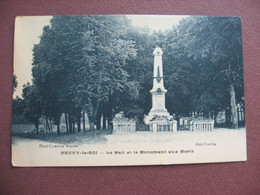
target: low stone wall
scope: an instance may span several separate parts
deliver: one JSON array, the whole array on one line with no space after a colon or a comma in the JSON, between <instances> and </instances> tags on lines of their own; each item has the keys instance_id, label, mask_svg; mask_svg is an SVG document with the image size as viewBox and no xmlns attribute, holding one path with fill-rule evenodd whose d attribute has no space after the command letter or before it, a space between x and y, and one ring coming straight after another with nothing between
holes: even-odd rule
<instances>
[{"instance_id":1,"label":"low stone wall","mask_svg":"<svg viewBox=\"0 0 260 195\"><path fill-rule=\"evenodd\" d=\"M136 125L134 121L132 122L133 121L128 122L130 121L126 122L113 122L113 131L116 132L135 132L136 130Z\"/></svg>"},{"instance_id":2,"label":"low stone wall","mask_svg":"<svg viewBox=\"0 0 260 195\"><path fill-rule=\"evenodd\" d=\"M129 119L125 117L124 118L123 112L119 112L121 113L116 114L115 118L113 120L113 130L115 133L134 132L136 131L136 121L131 119Z\"/></svg>"},{"instance_id":3,"label":"low stone wall","mask_svg":"<svg viewBox=\"0 0 260 195\"><path fill-rule=\"evenodd\" d=\"M191 124L191 131L210 131L214 129L214 120L210 120L198 121L194 120L196 121L192 121Z\"/></svg>"},{"instance_id":4,"label":"low stone wall","mask_svg":"<svg viewBox=\"0 0 260 195\"><path fill-rule=\"evenodd\" d=\"M210 131L214 129L214 121L213 119L201 118L185 117L183 117L179 119L179 130L183 130L198 131Z\"/></svg>"}]
</instances>

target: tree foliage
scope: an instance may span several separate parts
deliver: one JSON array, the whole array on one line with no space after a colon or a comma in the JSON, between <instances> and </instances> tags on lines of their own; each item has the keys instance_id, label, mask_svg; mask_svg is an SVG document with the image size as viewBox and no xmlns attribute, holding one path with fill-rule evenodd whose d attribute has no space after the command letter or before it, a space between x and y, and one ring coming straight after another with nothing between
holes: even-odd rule
<instances>
[{"instance_id":1,"label":"tree foliage","mask_svg":"<svg viewBox=\"0 0 260 195\"><path fill-rule=\"evenodd\" d=\"M16 89L18 84L17 77L14 73L13 77L12 82L13 80L13 93L14 93Z\"/></svg>"},{"instance_id":2,"label":"tree foliage","mask_svg":"<svg viewBox=\"0 0 260 195\"><path fill-rule=\"evenodd\" d=\"M39 91L36 85L30 85L29 83L25 85L24 84L23 90L23 94L22 94L24 101L25 106L23 112L25 117L30 123L34 124L37 133L39 133L39 130L40 118L42 115L42 104L40 96Z\"/></svg>"},{"instance_id":3,"label":"tree foliage","mask_svg":"<svg viewBox=\"0 0 260 195\"><path fill-rule=\"evenodd\" d=\"M158 43L164 51L163 59L165 87L168 91L166 95L166 107L171 114L187 116L192 112L198 112L207 117L215 115L222 110L226 110L226 114L230 112L228 120L233 122L233 126L237 128L236 115L236 104L243 101L243 74L241 28L240 19L233 17L188 17L182 20L179 25L165 32L151 32L146 29L133 27L130 21L124 16L101 15L97 16L54 16L51 20L51 25L43 27L43 33L39 44L35 45L33 49L33 83L24 87L23 97L25 104L24 112L27 119L38 126L39 117L45 117L47 121L53 121L57 126L58 134L60 130L60 119L63 114L66 119L66 128L68 133L75 132L75 123L81 132L81 118L87 114L91 129L98 128L108 128L107 123L111 128L111 121L116 112L123 111L127 117L136 118L140 123L151 108L151 95L148 91L152 88L153 50Z\"/></svg>"},{"instance_id":4,"label":"tree foliage","mask_svg":"<svg viewBox=\"0 0 260 195\"><path fill-rule=\"evenodd\" d=\"M58 126L61 114L64 113L68 115L69 131L71 133L75 122L78 122L78 131L80 131L80 120L82 111L87 113L92 129L97 117L98 111L104 110L103 108L115 94L128 94L129 99L138 97L138 83L130 79L129 75L125 69L126 61L135 56L136 52L133 41L127 39L126 35L128 24L125 17L109 16L54 16L51 22L51 26L46 26L43 33L40 43L34 47L33 79L34 84L39 86L44 108L44 115L48 118L52 119ZM110 120L113 116L107 116ZM107 117L103 112L103 117ZM114 113L111 110L110 115Z\"/></svg>"},{"instance_id":5,"label":"tree foliage","mask_svg":"<svg viewBox=\"0 0 260 195\"><path fill-rule=\"evenodd\" d=\"M172 66L169 70L173 72L169 74L169 87L174 93L178 93L177 96L183 98L177 98L173 96L172 100L177 101L176 110L179 110L177 104L181 107L181 111L185 113L188 111L197 111L205 113L207 117L209 112L214 111L215 115L219 110L226 110L231 108L232 112L233 127L237 127L236 114L237 110L236 108L237 102L241 102L243 98L243 76L242 53L241 26L240 19L235 17L188 17L180 22L179 26L168 34L167 39L166 50L168 55L165 63ZM186 110L182 108L189 108Z\"/></svg>"}]
</instances>

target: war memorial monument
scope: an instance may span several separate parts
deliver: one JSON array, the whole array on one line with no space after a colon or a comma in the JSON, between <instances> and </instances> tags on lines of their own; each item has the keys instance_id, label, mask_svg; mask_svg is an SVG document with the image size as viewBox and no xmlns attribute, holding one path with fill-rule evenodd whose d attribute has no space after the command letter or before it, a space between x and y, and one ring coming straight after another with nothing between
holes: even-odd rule
<instances>
[{"instance_id":1,"label":"war memorial monument","mask_svg":"<svg viewBox=\"0 0 260 195\"><path fill-rule=\"evenodd\" d=\"M149 125L149 128L151 132L166 131L177 132L177 121L173 119L174 118L170 114L165 107L165 95L167 91L164 87L163 72L162 58L163 52L161 48L157 46L154 50L153 54L154 56L153 87L150 91L152 98L152 107L150 111L147 116L145 116L144 122ZM136 121L128 119L123 116L123 112L118 113L113 120L113 128L114 132L134 132L136 127Z\"/></svg>"}]
</instances>

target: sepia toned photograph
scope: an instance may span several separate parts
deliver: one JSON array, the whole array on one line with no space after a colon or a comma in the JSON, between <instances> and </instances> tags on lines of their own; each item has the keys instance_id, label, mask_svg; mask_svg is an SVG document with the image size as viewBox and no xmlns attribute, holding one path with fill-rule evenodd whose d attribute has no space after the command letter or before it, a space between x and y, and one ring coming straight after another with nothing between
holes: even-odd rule
<instances>
[{"instance_id":1,"label":"sepia toned photograph","mask_svg":"<svg viewBox=\"0 0 260 195\"><path fill-rule=\"evenodd\" d=\"M241 19L237 17L153 15L64 15L62 16L18 16L15 21L12 120L12 164L19 167L96 166L161 165L244 161L247 159L246 148L245 105Z\"/></svg>"}]
</instances>

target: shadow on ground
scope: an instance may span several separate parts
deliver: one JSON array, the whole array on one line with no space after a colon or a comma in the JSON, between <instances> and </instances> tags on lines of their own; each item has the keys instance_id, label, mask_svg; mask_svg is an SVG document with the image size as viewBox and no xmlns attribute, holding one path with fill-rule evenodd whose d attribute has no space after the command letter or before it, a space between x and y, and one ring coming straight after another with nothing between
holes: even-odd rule
<instances>
[{"instance_id":1,"label":"shadow on ground","mask_svg":"<svg viewBox=\"0 0 260 195\"><path fill-rule=\"evenodd\" d=\"M90 131L77 133L69 134L59 134L61 135L55 134L47 134L43 133L37 134L33 132L22 133L18 133L11 135L17 137L30 139L37 140L46 141L54 143L65 144L70 144L74 143L81 144L88 144L105 143L107 142L106 135L112 134L112 130L97 130L93 131Z\"/></svg>"}]
</instances>

